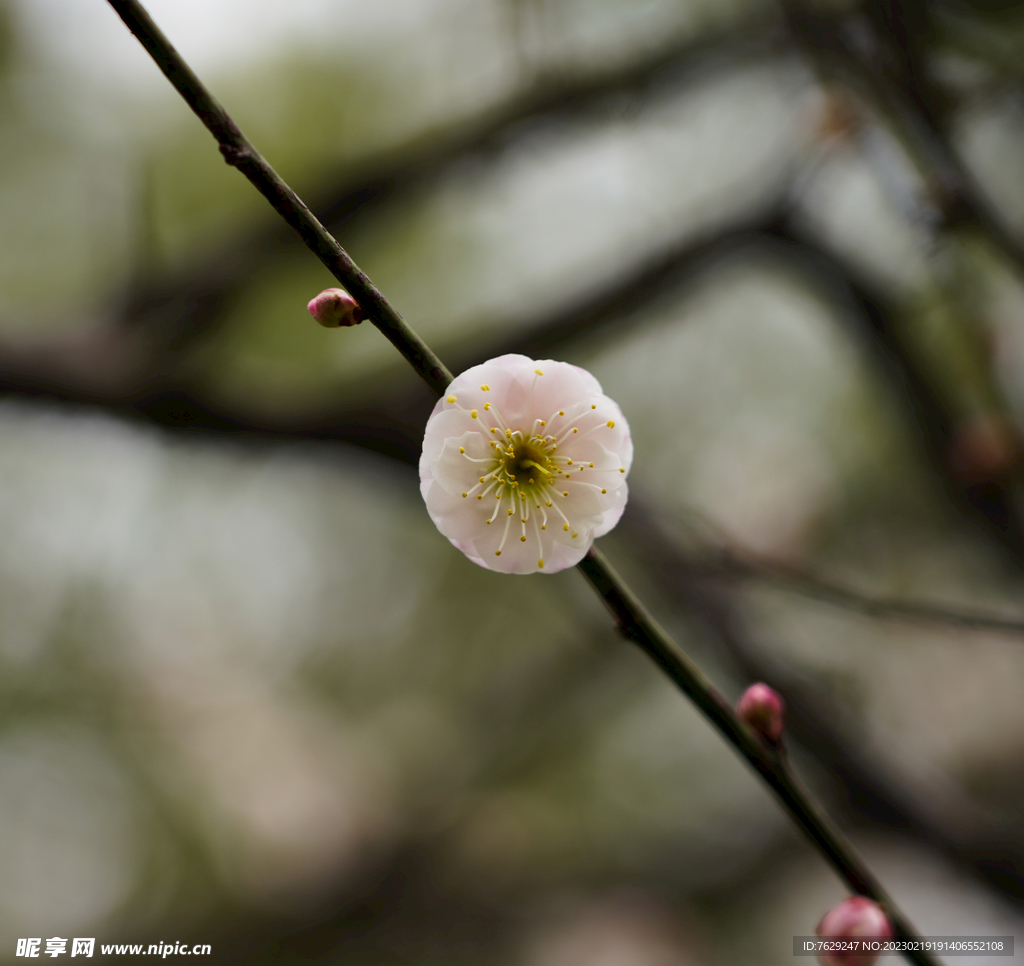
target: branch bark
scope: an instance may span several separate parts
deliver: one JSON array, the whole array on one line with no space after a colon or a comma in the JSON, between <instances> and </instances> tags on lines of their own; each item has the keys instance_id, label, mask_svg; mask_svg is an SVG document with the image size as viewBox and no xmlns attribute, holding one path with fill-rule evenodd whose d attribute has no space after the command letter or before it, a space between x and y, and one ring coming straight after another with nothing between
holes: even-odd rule
<instances>
[{"instance_id":1,"label":"branch bark","mask_svg":"<svg viewBox=\"0 0 1024 966\"><path fill-rule=\"evenodd\" d=\"M769 748L755 736L663 632L650 619L639 602L597 551L591 549L578 567L614 613L622 634L642 647L694 703L727 742L754 768L812 843L855 892L869 896L884 907L900 938L916 939L914 929L849 846L789 774L777 750ZM244 137L136 0L108 0L217 140L227 161L240 169L359 302L370 319L383 332L436 394L442 393L452 376L306 207ZM928 966L936 962L924 949L911 948L903 953L909 961Z\"/></svg>"}]
</instances>

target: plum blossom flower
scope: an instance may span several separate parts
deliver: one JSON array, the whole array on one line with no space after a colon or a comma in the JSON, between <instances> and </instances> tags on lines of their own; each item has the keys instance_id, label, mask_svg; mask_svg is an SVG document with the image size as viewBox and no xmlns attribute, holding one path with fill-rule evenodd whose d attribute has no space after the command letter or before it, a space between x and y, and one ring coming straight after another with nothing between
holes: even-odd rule
<instances>
[{"instance_id":1,"label":"plum blossom flower","mask_svg":"<svg viewBox=\"0 0 1024 966\"><path fill-rule=\"evenodd\" d=\"M578 564L595 539L611 530L622 515L628 496L627 478L633 450L628 424L616 403L604 395L599 383L589 372L567 363L508 354L466 370L453 381L427 421L420 464L421 491L429 513L442 534L479 566L506 573L556 572Z\"/></svg>"}]
</instances>

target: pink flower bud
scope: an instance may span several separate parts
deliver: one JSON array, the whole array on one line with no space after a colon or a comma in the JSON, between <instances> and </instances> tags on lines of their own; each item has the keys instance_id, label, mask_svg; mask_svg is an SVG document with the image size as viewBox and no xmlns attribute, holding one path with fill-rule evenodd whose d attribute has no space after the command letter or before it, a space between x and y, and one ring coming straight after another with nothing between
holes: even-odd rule
<instances>
[{"instance_id":1,"label":"pink flower bud","mask_svg":"<svg viewBox=\"0 0 1024 966\"><path fill-rule=\"evenodd\" d=\"M323 291L308 303L307 309L322 326L329 327L352 326L362 322L365 316L360 306L347 292L340 288L330 288Z\"/></svg>"},{"instance_id":2,"label":"pink flower bud","mask_svg":"<svg viewBox=\"0 0 1024 966\"><path fill-rule=\"evenodd\" d=\"M825 914L815 930L818 938L843 939L862 939L866 938L885 939L893 936L894 931L883 909L875 901L863 896L853 896L845 899ZM820 966L873 966L880 956L874 952L866 953L851 951L830 951L819 956Z\"/></svg>"},{"instance_id":3,"label":"pink flower bud","mask_svg":"<svg viewBox=\"0 0 1024 966\"><path fill-rule=\"evenodd\" d=\"M742 696L737 705L737 714L771 744L777 744L781 739L784 728L784 720L785 702L775 690L763 683L757 683L750 686Z\"/></svg>"}]
</instances>

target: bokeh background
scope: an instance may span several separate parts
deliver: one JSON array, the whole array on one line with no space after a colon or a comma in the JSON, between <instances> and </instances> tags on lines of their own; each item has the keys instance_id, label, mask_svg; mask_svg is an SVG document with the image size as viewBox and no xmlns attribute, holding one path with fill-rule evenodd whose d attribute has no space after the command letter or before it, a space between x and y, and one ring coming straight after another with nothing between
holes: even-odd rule
<instances>
[{"instance_id":1,"label":"bokeh background","mask_svg":"<svg viewBox=\"0 0 1024 966\"><path fill-rule=\"evenodd\" d=\"M232 168L103 0L2 0L0 37L0 959L13 962L17 936L95 936L99 942L210 941L215 962L430 966L779 966L844 890L746 768L643 657L617 638L601 605L575 573L511 578L478 570L436 533L420 501L414 464L430 399L373 326L327 332L311 321L304 303L333 280ZM874 0L804 4L740 0L149 0L152 14L252 139L453 370L509 350L588 366L629 417L636 445L630 508L602 548L730 699L761 678L786 694L796 766L925 934L1015 933L1024 941L1024 636L960 622L878 616L877 597L1012 617L1024 614L1024 517L1018 468L1024 413L1024 10L998 0Z\"/></svg>"}]
</instances>

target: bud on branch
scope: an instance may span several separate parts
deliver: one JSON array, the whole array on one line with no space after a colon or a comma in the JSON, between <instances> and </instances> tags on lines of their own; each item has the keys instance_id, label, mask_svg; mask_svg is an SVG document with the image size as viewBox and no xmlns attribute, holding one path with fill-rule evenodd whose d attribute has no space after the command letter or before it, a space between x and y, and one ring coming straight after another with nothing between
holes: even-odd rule
<instances>
[{"instance_id":1,"label":"bud on branch","mask_svg":"<svg viewBox=\"0 0 1024 966\"><path fill-rule=\"evenodd\" d=\"M362 322L365 316L361 307L347 292L340 288L327 288L308 303L307 309L322 326L330 328L352 326Z\"/></svg>"}]
</instances>

